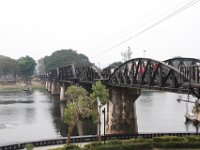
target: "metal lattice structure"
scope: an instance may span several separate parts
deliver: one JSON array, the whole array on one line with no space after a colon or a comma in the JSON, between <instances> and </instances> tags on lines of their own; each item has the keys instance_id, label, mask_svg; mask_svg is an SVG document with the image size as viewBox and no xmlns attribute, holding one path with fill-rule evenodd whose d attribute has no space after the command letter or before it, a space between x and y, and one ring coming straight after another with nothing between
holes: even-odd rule
<instances>
[{"instance_id":1,"label":"metal lattice structure","mask_svg":"<svg viewBox=\"0 0 200 150\"><path fill-rule=\"evenodd\" d=\"M73 64L63 67L52 70L41 77L50 80L55 80L59 82L77 83L92 84L98 80L103 80L106 85L111 87L115 87L142 88L160 90L175 92L182 92L187 93L188 91L200 99L200 60L191 58L175 58L167 60L163 62L157 61L152 59L144 58L137 58L128 61L123 64L117 68L109 67L106 68L101 71L94 66L90 64L91 65L79 65Z\"/></svg>"},{"instance_id":2,"label":"metal lattice structure","mask_svg":"<svg viewBox=\"0 0 200 150\"><path fill-rule=\"evenodd\" d=\"M181 83L188 80L181 74L179 70L173 67L166 64L166 63L146 58L136 58L138 59L133 59L128 61L123 64L117 69L115 71L111 76L108 82L109 86L131 87L144 88L161 90L172 91L184 91L185 89L181 87Z\"/></svg>"},{"instance_id":3,"label":"metal lattice structure","mask_svg":"<svg viewBox=\"0 0 200 150\"><path fill-rule=\"evenodd\" d=\"M179 69L184 66L185 66L200 65L200 60L198 59L191 58L187 58L177 57L178 58L174 58L166 60L163 62L169 65L174 67L175 68Z\"/></svg>"}]
</instances>

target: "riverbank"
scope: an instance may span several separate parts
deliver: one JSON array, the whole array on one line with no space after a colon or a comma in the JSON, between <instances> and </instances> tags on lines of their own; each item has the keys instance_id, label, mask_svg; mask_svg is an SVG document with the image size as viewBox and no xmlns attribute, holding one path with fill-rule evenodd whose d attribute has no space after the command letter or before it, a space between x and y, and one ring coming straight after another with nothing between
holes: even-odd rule
<instances>
[{"instance_id":1,"label":"riverbank","mask_svg":"<svg viewBox=\"0 0 200 150\"><path fill-rule=\"evenodd\" d=\"M0 83L0 92L12 92L12 91L14 92L21 91L25 89L30 88L34 90L35 89L44 89L45 87L45 85L40 83L41 82L32 82L32 84L30 85L26 85L22 83L18 83L11 85L1 85Z\"/></svg>"}]
</instances>

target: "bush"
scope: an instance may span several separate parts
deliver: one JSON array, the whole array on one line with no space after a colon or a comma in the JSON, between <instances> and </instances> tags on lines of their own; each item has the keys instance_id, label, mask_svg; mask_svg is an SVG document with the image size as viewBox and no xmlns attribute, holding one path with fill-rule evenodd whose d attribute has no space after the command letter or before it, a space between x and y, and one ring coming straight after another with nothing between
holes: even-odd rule
<instances>
[{"instance_id":1,"label":"bush","mask_svg":"<svg viewBox=\"0 0 200 150\"><path fill-rule=\"evenodd\" d=\"M121 150L121 145L101 145L103 146L96 147L94 150Z\"/></svg>"},{"instance_id":2,"label":"bush","mask_svg":"<svg viewBox=\"0 0 200 150\"><path fill-rule=\"evenodd\" d=\"M125 144L123 145L121 150L145 150L152 149L152 145L149 143L134 143L130 144Z\"/></svg>"},{"instance_id":3,"label":"bush","mask_svg":"<svg viewBox=\"0 0 200 150\"><path fill-rule=\"evenodd\" d=\"M123 141L121 140L110 140L105 143L108 145L114 145L118 144L119 145L123 143Z\"/></svg>"},{"instance_id":4,"label":"bush","mask_svg":"<svg viewBox=\"0 0 200 150\"><path fill-rule=\"evenodd\" d=\"M103 145L95 148L95 150L145 150L152 149L152 147L150 143L134 143L130 144L123 144L107 145Z\"/></svg>"},{"instance_id":5,"label":"bush","mask_svg":"<svg viewBox=\"0 0 200 150\"><path fill-rule=\"evenodd\" d=\"M102 145L102 143L100 142L92 142L92 143L85 145L84 149L89 150L94 150L94 148Z\"/></svg>"},{"instance_id":6,"label":"bush","mask_svg":"<svg viewBox=\"0 0 200 150\"><path fill-rule=\"evenodd\" d=\"M181 142L186 141L186 138L183 137L171 136L170 139L171 142Z\"/></svg>"},{"instance_id":7,"label":"bush","mask_svg":"<svg viewBox=\"0 0 200 150\"><path fill-rule=\"evenodd\" d=\"M155 137L153 138L153 142L169 142L170 140L170 136L163 136L161 137Z\"/></svg>"},{"instance_id":8,"label":"bush","mask_svg":"<svg viewBox=\"0 0 200 150\"><path fill-rule=\"evenodd\" d=\"M197 142L198 141L199 143L200 139L200 136L188 136L186 137L189 142Z\"/></svg>"},{"instance_id":9,"label":"bush","mask_svg":"<svg viewBox=\"0 0 200 150\"><path fill-rule=\"evenodd\" d=\"M34 147L33 144L26 144L25 146L26 150L33 150Z\"/></svg>"},{"instance_id":10,"label":"bush","mask_svg":"<svg viewBox=\"0 0 200 150\"><path fill-rule=\"evenodd\" d=\"M70 144L68 145L64 145L63 150L80 150L80 147L78 145Z\"/></svg>"},{"instance_id":11,"label":"bush","mask_svg":"<svg viewBox=\"0 0 200 150\"><path fill-rule=\"evenodd\" d=\"M137 143L145 143L143 142L148 141L143 138L139 138L135 139L137 138L131 138L133 139L125 140L122 142L126 144Z\"/></svg>"},{"instance_id":12,"label":"bush","mask_svg":"<svg viewBox=\"0 0 200 150\"><path fill-rule=\"evenodd\" d=\"M189 142L183 141L185 142L159 142L153 143L153 147L158 148L199 148L200 147L200 143L198 142Z\"/></svg>"}]
</instances>

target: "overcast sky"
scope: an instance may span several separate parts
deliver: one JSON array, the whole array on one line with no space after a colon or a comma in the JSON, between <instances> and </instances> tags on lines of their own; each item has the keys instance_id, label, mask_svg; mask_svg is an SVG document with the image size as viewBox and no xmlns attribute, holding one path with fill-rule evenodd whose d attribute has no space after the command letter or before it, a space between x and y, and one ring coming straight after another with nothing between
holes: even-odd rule
<instances>
[{"instance_id":1,"label":"overcast sky","mask_svg":"<svg viewBox=\"0 0 200 150\"><path fill-rule=\"evenodd\" d=\"M51 55L52 52L62 49L73 49L88 56L91 61L103 67L111 63L122 59L121 52L127 50L128 45L133 52L133 58L140 57L147 57L159 60L164 60L176 56L200 58L200 2L188 8L151 28L151 26L155 24L192 1L193 0L104 0L0 0L0 55L4 55L16 59L22 56L28 55L32 57L36 60L47 55Z\"/></svg>"}]
</instances>

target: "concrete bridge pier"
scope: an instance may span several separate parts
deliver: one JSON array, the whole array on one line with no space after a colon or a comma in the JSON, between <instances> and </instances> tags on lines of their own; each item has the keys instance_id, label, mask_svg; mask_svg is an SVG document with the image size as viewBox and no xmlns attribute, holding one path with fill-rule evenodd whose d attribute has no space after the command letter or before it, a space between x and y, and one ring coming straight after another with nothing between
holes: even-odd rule
<instances>
[{"instance_id":1,"label":"concrete bridge pier","mask_svg":"<svg viewBox=\"0 0 200 150\"><path fill-rule=\"evenodd\" d=\"M66 87L64 83L60 86L60 101L66 100L65 99L65 95Z\"/></svg>"},{"instance_id":2,"label":"concrete bridge pier","mask_svg":"<svg viewBox=\"0 0 200 150\"><path fill-rule=\"evenodd\" d=\"M48 81L49 80L45 81L45 89L48 90Z\"/></svg>"},{"instance_id":3,"label":"concrete bridge pier","mask_svg":"<svg viewBox=\"0 0 200 150\"><path fill-rule=\"evenodd\" d=\"M58 82L54 81L53 81L51 85L51 93L52 95L56 95L60 94L60 86Z\"/></svg>"},{"instance_id":4,"label":"concrete bridge pier","mask_svg":"<svg viewBox=\"0 0 200 150\"><path fill-rule=\"evenodd\" d=\"M48 81L47 85L48 83L47 87L47 91L50 92L51 92L51 83L52 85L51 81Z\"/></svg>"},{"instance_id":5,"label":"concrete bridge pier","mask_svg":"<svg viewBox=\"0 0 200 150\"><path fill-rule=\"evenodd\" d=\"M138 97L139 97L140 93L141 92L137 89L123 88L117 87L113 87L111 90L111 101L109 101L107 121L107 132L105 133L110 134L131 133L138 133L137 119L136 114L135 102Z\"/></svg>"}]
</instances>

